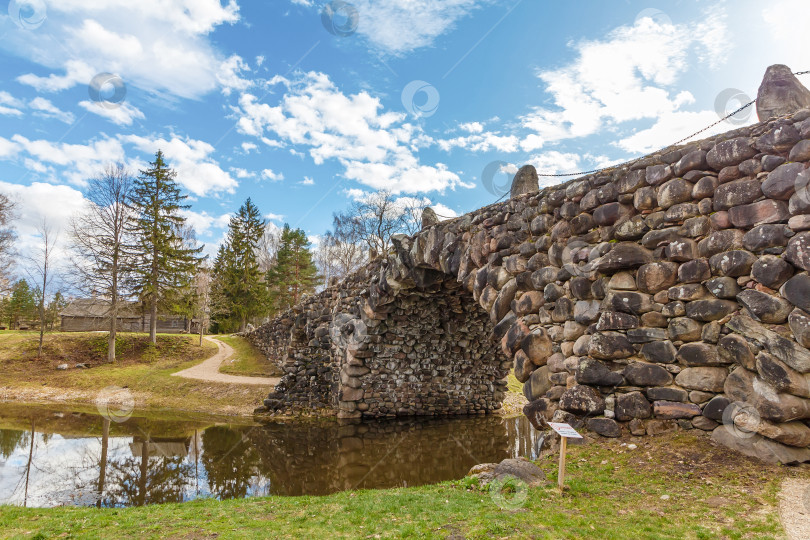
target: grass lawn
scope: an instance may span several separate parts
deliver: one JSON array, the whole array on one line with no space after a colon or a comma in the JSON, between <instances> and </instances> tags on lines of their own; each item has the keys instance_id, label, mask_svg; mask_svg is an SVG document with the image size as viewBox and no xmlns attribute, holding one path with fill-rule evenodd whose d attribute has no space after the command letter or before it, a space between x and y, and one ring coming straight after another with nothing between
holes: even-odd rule
<instances>
[{"instance_id":1,"label":"grass lawn","mask_svg":"<svg viewBox=\"0 0 810 540\"><path fill-rule=\"evenodd\" d=\"M371 491L350 491L323 497L274 497L224 501L209 500L141 508L100 510L87 508L27 509L0 506L0 536L26 538L74 537L79 538L239 538L243 537L302 538L552 538L783 538L775 502L780 480L789 475L808 475L804 469L766 465L710 444L705 433L683 432L633 441L638 447L630 450L625 441L600 439L584 446L569 446L568 490L561 495L556 489L556 454L537 460L549 479L549 486L530 489L524 502L496 503L497 498L479 488L469 479L421 487Z\"/></svg>"},{"instance_id":2,"label":"grass lawn","mask_svg":"<svg viewBox=\"0 0 810 540\"><path fill-rule=\"evenodd\" d=\"M222 364L219 371L227 374L243 376L268 377L279 377L283 375L283 371L272 362L268 360L263 353L246 339L240 336L232 335L218 335L213 337L231 346L234 350L234 356Z\"/></svg>"},{"instance_id":3,"label":"grass lawn","mask_svg":"<svg viewBox=\"0 0 810 540\"><path fill-rule=\"evenodd\" d=\"M223 414L249 414L266 395L267 388L194 381L170 376L174 372L190 367L218 352L216 345L205 340L200 347L197 336L168 334L159 335L156 347L149 344L147 334L123 333L118 335L118 360L113 364L106 363L106 333L54 333L46 334L43 360L36 359L38 334L34 332L5 332L0 332L0 370L3 374L0 384L0 401L94 403L102 389L111 386L126 388L131 392L136 409L167 409ZM62 371L55 369L59 364L68 364L69 369ZM77 363L86 363L90 369L74 368Z\"/></svg>"}]
</instances>

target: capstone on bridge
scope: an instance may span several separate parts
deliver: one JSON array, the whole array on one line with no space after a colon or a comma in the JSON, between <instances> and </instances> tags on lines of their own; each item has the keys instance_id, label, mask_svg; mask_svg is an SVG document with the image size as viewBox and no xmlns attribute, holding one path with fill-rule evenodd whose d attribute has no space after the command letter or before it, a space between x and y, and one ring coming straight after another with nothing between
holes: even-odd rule
<instances>
[{"instance_id":1,"label":"capstone on bridge","mask_svg":"<svg viewBox=\"0 0 810 540\"><path fill-rule=\"evenodd\" d=\"M770 67L757 97L761 122L700 141L669 148L627 164L540 190L536 171L528 165L517 173L509 200L439 223L428 213L421 233L393 238L394 249L355 274L311 297L253 332L249 337L285 370L285 376L264 403L263 411L326 410L345 418L421 415L484 414L501 408L510 369L524 386L525 413L539 430L550 419L566 421L607 436L652 434L675 429L712 430L715 440L764 459L786 463L810 460L810 192L810 94L784 65Z\"/></svg>"}]
</instances>

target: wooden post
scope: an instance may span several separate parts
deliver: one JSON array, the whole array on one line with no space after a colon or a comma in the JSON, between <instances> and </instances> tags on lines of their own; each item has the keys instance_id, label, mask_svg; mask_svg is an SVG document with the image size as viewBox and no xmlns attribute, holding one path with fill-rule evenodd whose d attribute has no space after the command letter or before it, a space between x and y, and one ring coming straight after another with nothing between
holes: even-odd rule
<instances>
[{"instance_id":1,"label":"wooden post","mask_svg":"<svg viewBox=\"0 0 810 540\"><path fill-rule=\"evenodd\" d=\"M566 457L567 441L567 437L561 437L560 455L559 459L558 478L558 488L562 491L564 487L565 467Z\"/></svg>"}]
</instances>

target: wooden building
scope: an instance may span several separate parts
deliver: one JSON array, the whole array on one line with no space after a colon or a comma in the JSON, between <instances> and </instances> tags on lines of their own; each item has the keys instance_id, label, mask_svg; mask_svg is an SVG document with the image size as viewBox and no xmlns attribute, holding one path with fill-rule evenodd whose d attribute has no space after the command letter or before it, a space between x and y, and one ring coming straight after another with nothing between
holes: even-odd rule
<instances>
[{"instance_id":1,"label":"wooden building","mask_svg":"<svg viewBox=\"0 0 810 540\"><path fill-rule=\"evenodd\" d=\"M104 299L94 298L92 299L77 299L70 303L60 314L62 331L69 332L104 331L109 330L110 308L110 302ZM122 302L119 306L117 317L117 330L127 332L149 332L150 316L139 302ZM190 321L180 316L174 315L159 315L157 323L157 333L181 333L191 329L189 325Z\"/></svg>"}]
</instances>

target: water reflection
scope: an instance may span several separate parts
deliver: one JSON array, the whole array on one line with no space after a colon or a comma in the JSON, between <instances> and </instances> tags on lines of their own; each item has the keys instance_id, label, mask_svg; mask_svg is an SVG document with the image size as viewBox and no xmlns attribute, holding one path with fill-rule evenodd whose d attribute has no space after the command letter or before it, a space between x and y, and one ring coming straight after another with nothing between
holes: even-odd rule
<instances>
[{"instance_id":1,"label":"water reflection","mask_svg":"<svg viewBox=\"0 0 810 540\"><path fill-rule=\"evenodd\" d=\"M348 489L412 486L463 477L473 464L518 456L535 457L537 436L524 418L505 419L494 417L428 420L406 420L340 425L334 422L293 422L262 425L212 425L211 421L186 421L133 418L119 425L97 415L28 408L11 413L5 406L0 413L0 504L39 506L76 505L114 507L185 501L200 497L233 498L266 495L320 495Z\"/></svg>"}]
</instances>

